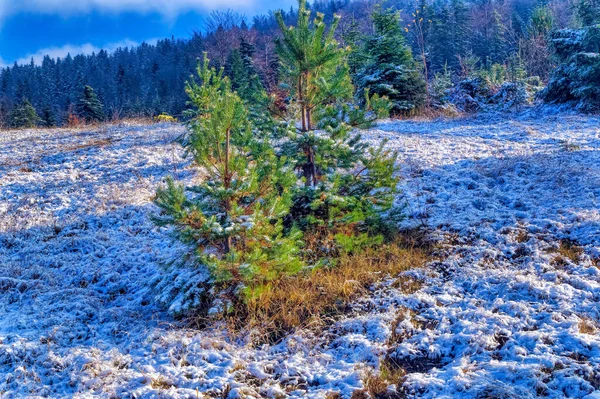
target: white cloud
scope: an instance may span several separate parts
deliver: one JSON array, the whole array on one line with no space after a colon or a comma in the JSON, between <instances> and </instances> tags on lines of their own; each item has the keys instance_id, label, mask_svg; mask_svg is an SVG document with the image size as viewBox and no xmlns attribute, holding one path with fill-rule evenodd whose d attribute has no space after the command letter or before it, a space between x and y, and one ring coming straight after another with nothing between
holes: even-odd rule
<instances>
[{"instance_id":1,"label":"white cloud","mask_svg":"<svg viewBox=\"0 0 600 399\"><path fill-rule=\"evenodd\" d=\"M183 11L190 10L197 10L204 11L214 9L232 8L242 11L251 11L262 1L258 0L0 0L0 21L3 17L20 12L32 12L63 15L74 15L88 12L92 10L110 12L130 11L141 12L158 12L167 16L173 16Z\"/></svg>"},{"instance_id":2,"label":"white cloud","mask_svg":"<svg viewBox=\"0 0 600 399\"><path fill-rule=\"evenodd\" d=\"M17 60L17 63L22 64L29 64L32 58L36 64L40 64L42 61L45 55L47 55L54 59L59 58L64 58L67 54L71 54L73 56L80 54L89 55L93 53L98 53L102 48L110 53L120 47L133 47L138 45L139 43L128 39L121 41L107 44L103 46L99 47L89 43L78 45L67 44L59 47L54 47L44 48ZM146 41L146 43L155 43L158 39L151 39ZM0 65L2 65L2 60L0 57Z\"/></svg>"}]
</instances>

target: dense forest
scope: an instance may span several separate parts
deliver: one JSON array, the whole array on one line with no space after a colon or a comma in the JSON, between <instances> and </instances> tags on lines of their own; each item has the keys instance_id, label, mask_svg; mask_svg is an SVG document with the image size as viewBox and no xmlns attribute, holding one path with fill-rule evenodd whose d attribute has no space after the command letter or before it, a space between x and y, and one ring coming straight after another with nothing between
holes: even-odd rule
<instances>
[{"instance_id":1,"label":"dense forest","mask_svg":"<svg viewBox=\"0 0 600 399\"><path fill-rule=\"evenodd\" d=\"M367 0L314 1L309 7L331 19L334 14L341 16L335 39L346 49L349 68L359 98L364 88L393 99L395 113L413 113L424 108L448 108L449 104L463 111L476 110L488 104L510 107L529 101L546 85L558 63L579 62L569 58L576 53L597 53L597 0L418 0L390 0L383 3ZM184 84L195 71L198 60L205 51L215 67L223 67L239 92L254 79L273 97L282 103L286 102L286 87L280 83L281 68L273 39L280 35L275 14L255 16L251 21L233 11L212 12L203 29L187 39L163 39L154 44L144 43L134 48L119 48L111 54L103 50L93 55L69 55L62 59L45 58L41 64L14 65L0 70L0 127L50 126L140 116L155 116L163 113L178 116L187 108ZM583 95L588 100L583 108L596 110L599 96L597 86L582 94L580 90L562 87L553 93L541 92L550 101L576 100ZM571 50L550 43L564 40L568 36L579 43ZM582 79L593 82L599 69L597 59L589 58L592 74ZM297 10L291 9L282 13L284 20L290 24L297 18ZM374 19L378 11L385 10L386 18ZM564 54L555 54L557 47ZM569 73L566 66L561 73Z\"/></svg>"}]
</instances>

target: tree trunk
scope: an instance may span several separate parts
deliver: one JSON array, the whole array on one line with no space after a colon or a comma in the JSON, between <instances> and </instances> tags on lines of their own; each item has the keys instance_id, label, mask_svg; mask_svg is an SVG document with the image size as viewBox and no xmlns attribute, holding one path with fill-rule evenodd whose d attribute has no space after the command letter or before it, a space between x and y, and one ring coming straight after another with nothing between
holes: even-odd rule
<instances>
[{"instance_id":1,"label":"tree trunk","mask_svg":"<svg viewBox=\"0 0 600 399\"><path fill-rule=\"evenodd\" d=\"M229 167L230 157L230 129L227 129L226 134L225 164L224 183L225 188L229 189L231 185L231 179ZM225 240L224 247L224 251L227 255L231 250L232 243L231 240L231 236L227 236ZM225 205L225 218L228 219L231 208L230 198L227 198Z\"/></svg>"},{"instance_id":2,"label":"tree trunk","mask_svg":"<svg viewBox=\"0 0 600 399\"><path fill-rule=\"evenodd\" d=\"M300 104L301 110L302 132L306 132L307 130L306 115L306 108L305 106L303 92L304 88L303 79L303 75L301 74L298 79L298 100Z\"/></svg>"}]
</instances>

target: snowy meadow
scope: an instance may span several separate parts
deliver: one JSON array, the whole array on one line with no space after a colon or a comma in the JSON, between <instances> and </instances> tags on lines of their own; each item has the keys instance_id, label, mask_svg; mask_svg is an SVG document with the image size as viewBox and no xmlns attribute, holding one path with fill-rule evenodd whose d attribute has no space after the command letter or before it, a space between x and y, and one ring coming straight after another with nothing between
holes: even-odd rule
<instances>
[{"instance_id":1,"label":"snowy meadow","mask_svg":"<svg viewBox=\"0 0 600 399\"><path fill-rule=\"evenodd\" d=\"M379 397L452 398L591 398L600 387L600 117L530 113L435 121L384 121L364 133L363 138L374 144L385 138L400 154L402 192L396 203L406 205L405 228L422 228L436 244L435 257L423 267L384 279L354 303L346 316L327 323L327 328L299 330L273 345L255 344L250 335L233 337L218 323L201 330L184 326L160 306L156 284L163 274L164 265L182 255L182 247L149 219L157 210L151 198L168 174L188 183L197 178L175 139L185 131L180 125L107 125L96 128L8 131L0 135L0 398L74 397L139 398L286 398L363 398L374 376L391 367L403 371L399 389ZM409 291L397 281L417 281Z\"/></svg>"}]
</instances>

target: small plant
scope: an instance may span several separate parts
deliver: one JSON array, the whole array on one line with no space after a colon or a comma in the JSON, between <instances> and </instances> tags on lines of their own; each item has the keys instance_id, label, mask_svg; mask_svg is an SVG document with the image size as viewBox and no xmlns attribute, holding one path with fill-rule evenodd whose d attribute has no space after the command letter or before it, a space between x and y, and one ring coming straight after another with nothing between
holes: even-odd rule
<instances>
[{"instance_id":1,"label":"small plant","mask_svg":"<svg viewBox=\"0 0 600 399\"><path fill-rule=\"evenodd\" d=\"M207 55L197 69L201 83L189 82L186 89L195 110L188 125L188 133L181 141L194 165L207 176L200 184L186 188L169 179L166 186L157 191L155 203L163 210L155 219L158 224L173 226L181 240L190 245L198 261L209 268L213 284L225 289L230 287L250 299L265 284L282 276L297 273L302 266L297 245L300 233L294 229L284 232L282 218L288 214L291 200L291 186L295 180L292 173L275 154L269 143L255 138L246 108L238 95L232 91L229 79L209 66Z\"/></svg>"},{"instance_id":2,"label":"small plant","mask_svg":"<svg viewBox=\"0 0 600 399\"><path fill-rule=\"evenodd\" d=\"M159 225L172 227L180 241L190 244L196 263L206 266L211 277L207 280L197 278L157 283L169 299L175 287L182 290L172 308L178 311L204 305L209 314L228 313L236 326L259 326L276 335L306 324L316 316L338 313L346 301L362 291L379 274L393 274L406 265L392 241L395 235L395 223L402 214L392 209L398 182L395 152L386 149L386 142L371 148L354 128L367 128L378 118L388 115L391 105L387 98L363 89L364 106L354 105L354 91L348 70L346 50L339 47L334 34L339 17L335 17L333 25L328 31L322 13L311 23L306 1L300 0L297 26L287 28L281 13L276 15L283 34L276 46L288 84L289 100L285 116L269 114L271 101L257 101L266 97L257 87L256 100L250 109L250 98L242 99L233 89L229 77L211 67L206 56L198 68L199 82L191 81L186 88L193 110L189 115L188 130L181 143L204 179L198 184L187 188L169 179L157 192L155 202L162 212L154 218ZM241 88L246 87L238 72L230 71Z\"/></svg>"},{"instance_id":3,"label":"small plant","mask_svg":"<svg viewBox=\"0 0 600 399\"><path fill-rule=\"evenodd\" d=\"M178 122L177 118L174 117L165 113L163 113L154 117L154 121L157 123L176 123Z\"/></svg>"}]
</instances>

